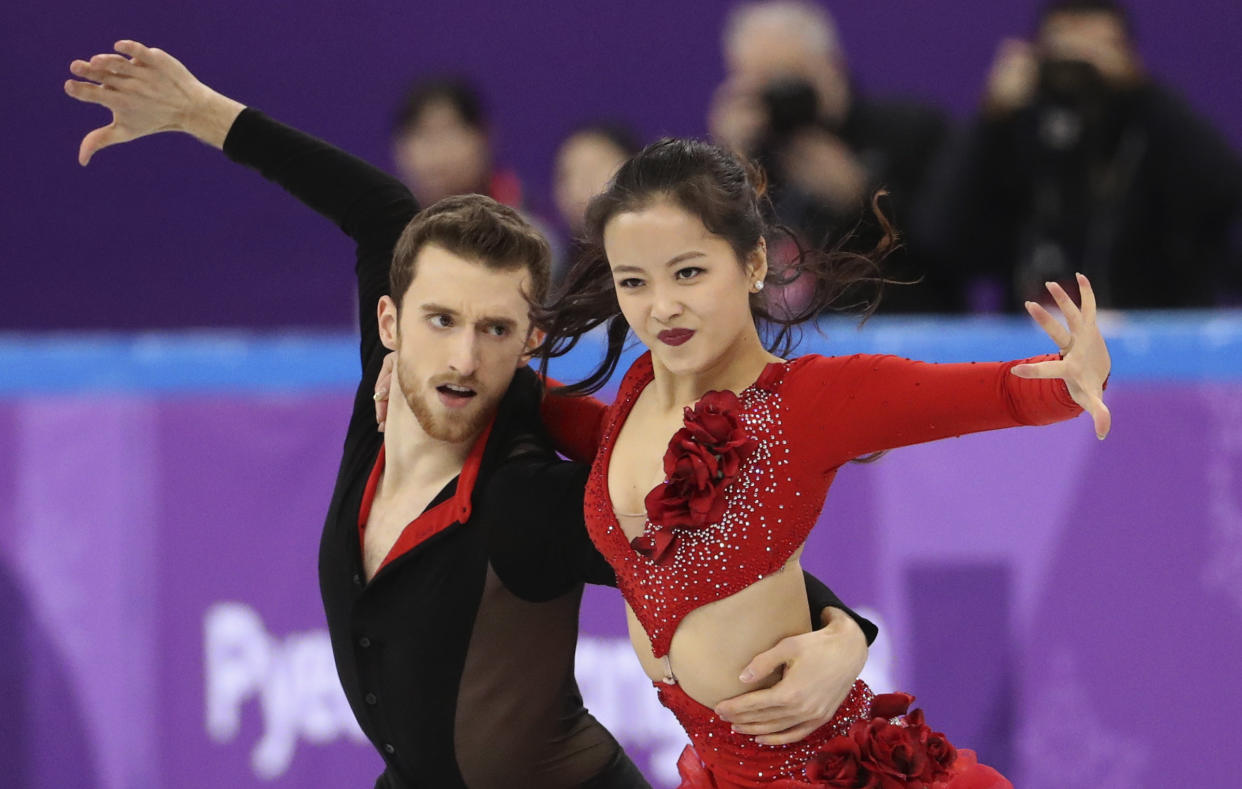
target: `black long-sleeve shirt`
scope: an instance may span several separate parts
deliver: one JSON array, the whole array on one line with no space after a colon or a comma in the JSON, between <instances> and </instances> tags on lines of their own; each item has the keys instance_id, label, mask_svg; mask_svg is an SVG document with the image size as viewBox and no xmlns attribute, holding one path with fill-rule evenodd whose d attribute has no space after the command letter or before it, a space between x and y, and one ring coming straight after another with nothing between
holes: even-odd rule
<instances>
[{"instance_id":1,"label":"black long-sleeve shirt","mask_svg":"<svg viewBox=\"0 0 1242 789\"><path fill-rule=\"evenodd\" d=\"M379 785L390 787L575 787L617 764L619 745L583 706L573 673L579 603L584 582L616 585L612 570L586 538L582 504L587 467L558 459L538 420L540 385L528 367L519 370L500 405L471 494L471 513L385 565L365 583L357 521L366 483L381 449L371 395L385 352L379 340L374 304L386 293L393 245L418 208L407 189L389 175L323 142L248 109L237 118L223 146L229 158L253 168L332 221L356 242L362 369L337 480L321 539L319 562L320 585L338 674L354 714L387 765ZM807 577L811 608L844 607L828 588ZM431 502L429 508L456 495L456 479ZM858 617L871 640L875 627Z\"/></svg>"}]
</instances>

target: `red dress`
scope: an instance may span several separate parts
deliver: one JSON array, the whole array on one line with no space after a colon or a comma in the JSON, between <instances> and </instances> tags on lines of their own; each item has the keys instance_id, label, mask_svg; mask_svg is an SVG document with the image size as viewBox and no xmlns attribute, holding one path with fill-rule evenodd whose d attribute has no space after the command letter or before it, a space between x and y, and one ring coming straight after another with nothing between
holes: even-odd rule
<instances>
[{"instance_id":1,"label":"red dress","mask_svg":"<svg viewBox=\"0 0 1242 789\"><path fill-rule=\"evenodd\" d=\"M739 393L709 393L686 414L686 427L674 436L664 460L667 480L646 498L648 519L642 535L631 542L619 527L609 495L607 473L615 440L639 394L654 377L649 353L635 362L622 380L615 403L607 408L593 400L549 397L544 416L566 452L580 459L595 457L586 490L586 520L591 539L616 572L619 587L651 641L655 658L666 657L677 625L692 610L735 593L783 567L817 521L836 471L842 464L871 452L984 430L1059 422L1081 413L1062 380L1020 379L1008 370L1018 363L926 364L890 356L804 357L768 365L755 383ZM710 709L694 701L676 684L655 683L662 703L672 711L689 734L694 749L680 763L686 787L832 786L812 764L850 735L869 726L874 696L858 681L835 717L802 741L784 746L759 746L751 736L737 734ZM920 786L1005 787L1010 783L964 750L951 770ZM906 783L875 783L880 787L915 785ZM893 717L904 726L908 717Z\"/></svg>"}]
</instances>

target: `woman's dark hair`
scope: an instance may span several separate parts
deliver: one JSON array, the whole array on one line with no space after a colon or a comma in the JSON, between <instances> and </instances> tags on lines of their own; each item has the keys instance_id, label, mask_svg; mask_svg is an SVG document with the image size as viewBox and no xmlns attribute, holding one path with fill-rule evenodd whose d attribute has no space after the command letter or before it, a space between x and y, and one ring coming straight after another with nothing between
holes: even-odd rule
<instances>
[{"instance_id":1,"label":"woman's dark hair","mask_svg":"<svg viewBox=\"0 0 1242 789\"><path fill-rule=\"evenodd\" d=\"M849 234L841 238L828 250L808 249L789 228L768 221L772 203L766 198L766 182L761 170L725 149L702 141L677 138L658 140L623 164L606 190L588 204L582 251L548 304L537 310L536 322L548 331L540 362L546 373L547 359L568 353L586 332L606 323L606 357L587 378L559 390L566 395L598 391L616 371L630 326L621 313L603 243L603 228L618 214L640 210L658 199L667 199L699 218L710 232L729 242L741 265L757 248L761 239L778 233L788 235L799 251L793 264L779 271L770 264L765 282L769 285L785 285L806 276L813 282L812 296L796 308L768 302L772 289L751 295L751 309L768 348L773 354L786 357L796 342L795 327L826 310L860 310L864 319L875 310L884 281L878 265L896 245L896 232L877 204L883 193L877 193L870 204L883 233L875 247L867 252L848 251ZM876 286L874 298L860 298L860 285Z\"/></svg>"}]
</instances>

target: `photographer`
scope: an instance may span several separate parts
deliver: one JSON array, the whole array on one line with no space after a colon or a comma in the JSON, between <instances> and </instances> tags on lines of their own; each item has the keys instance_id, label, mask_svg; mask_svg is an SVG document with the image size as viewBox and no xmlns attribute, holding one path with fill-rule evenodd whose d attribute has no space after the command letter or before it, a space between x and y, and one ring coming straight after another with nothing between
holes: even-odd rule
<instances>
[{"instance_id":1,"label":"photographer","mask_svg":"<svg viewBox=\"0 0 1242 789\"><path fill-rule=\"evenodd\" d=\"M833 21L821 7L796 0L774 0L737 6L727 19L722 42L728 77L713 96L708 125L715 140L763 164L778 218L797 232L805 244L829 244L871 215L866 208L875 189L883 187L890 194L882 206L900 230L906 229L908 214L928 166L947 134L946 121L939 111L911 103L869 100L852 82ZM885 274L893 279L922 279L917 285L885 289L881 311L941 311L955 308L956 288L943 277L943 269L928 258L915 239L906 238L904 247L888 259ZM857 240L861 247L878 238L878 228L863 224Z\"/></svg>"},{"instance_id":2,"label":"photographer","mask_svg":"<svg viewBox=\"0 0 1242 789\"><path fill-rule=\"evenodd\" d=\"M945 156L926 193L919 222L923 237L935 239L945 258L959 262L977 282L975 308L1018 310L1024 300L1041 300L1045 281L1059 281L1072 289L1076 270L1091 277L1102 308L1151 308L1208 306L1220 300L1229 271L1229 231L1242 199L1242 164L1221 137L1178 98L1148 77L1135 50L1127 13L1112 0L1056 0L1042 9L1035 42L1002 41L989 76L981 112L967 135Z\"/></svg>"}]
</instances>

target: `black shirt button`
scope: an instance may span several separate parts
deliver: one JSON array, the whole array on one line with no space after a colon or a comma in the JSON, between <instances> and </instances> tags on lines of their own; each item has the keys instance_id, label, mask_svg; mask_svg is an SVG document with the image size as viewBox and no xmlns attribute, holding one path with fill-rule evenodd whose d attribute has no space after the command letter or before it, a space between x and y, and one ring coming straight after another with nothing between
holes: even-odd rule
<instances>
[{"instance_id":1,"label":"black shirt button","mask_svg":"<svg viewBox=\"0 0 1242 789\"><path fill-rule=\"evenodd\" d=\"M395 747L390 743L388 743L383 746L385 752L391 755L395 753Z\"/></svg>"},{"instance_id":2,"label":"black shirt button","mask_svg":"<svg viewBox=\"0 0 1242 789\"><path fill-rule=\"evenodd\" d=\"M373 693L366 693L365 700L368 705L375 705L377 702L377 696Z\"/></svg>"},{"instance_id":3,"label":"black shirt button","mask_svg":"<svg viewBox=\"0 0 1242 789\"><path fill-rule=\"evenodd\" d=\"M360 573L355 573L352 578L354 585L360 587L363 585L362 581L362 577Z\"/></svg>"},{"instance_id":4,"label":"black shirt button","mask_svg":"<svg viewBox=\"0 0 1242 789\"><path fill-rule=\"evenodd\" d=\"M359 640L359 646L363 648L368 648L372 645L372 641L366 636L362 636Z\"/></svg>"}]
</instances>

